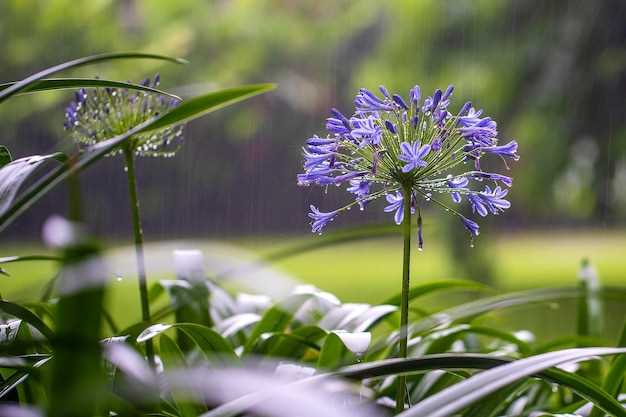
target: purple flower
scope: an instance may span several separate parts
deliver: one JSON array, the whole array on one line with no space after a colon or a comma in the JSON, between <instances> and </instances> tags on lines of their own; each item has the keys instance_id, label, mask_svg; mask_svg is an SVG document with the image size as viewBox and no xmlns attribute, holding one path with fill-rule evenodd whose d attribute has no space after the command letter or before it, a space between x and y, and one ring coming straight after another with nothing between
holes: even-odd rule
<instances>
[{"instance_id":1,"label":"purple flower","mask_svg":"<svg viewBox=\"0 0 626 417\"><path fill-rule=\"evenodd\" d=\"M427 144L422 146L420 142L416 141L411 144L407 142L400 143L401 152L398 158L407 164L402 168L402 172L407 173L417 168L426 167L428 163L422 159L430 152L431 146Z\"/></svg>"},{"instance_id":2,"label":"purple flower","mask_svg":"<svg viewBox=\"0 0 626 417\"><path fill-rule=\"evenodd\" d=\"M342 135L350 133L351 127L349 121L341 112L334 108L330 110L332 117L326 119L326 129L331 133Z\"/></svg>"},{"instance_id":3,"label":"purple flower","mask_svg":"<svg viewBox=\"0 0 626 417\"><path fill-rule=\"evenodd\" d=\"M360 208L363 209L368 201L368 199L370 192L370 182L366 180L358 179L353 179L348 183L350 184L347 191L355 195L356 200L359 204Z\"/></svg>"},{"instance_id":4,"label":"purple flower","mask_svg":"<svg viewBox=\"0 0 626 417\"><path fill-rule=\"evenodd\" d=\"M449 99L452 94L454 87L453 85L449 85L446 90L443 94L441 98L442 101L445 101Z\"/></svg>"},{"instance_id":5,"label":"purple flower","mask_svg":"<svg viewBox=\"0 0 626 417\"><path fill-rule=\"evenodd\" d=\"M369 194L370 190L370 182L365 180L358 179L354 179L350 181L350 185L347 189L348 192L355 194L357 198L361 198L365 197Z\"/></svg>"},{"instance_id":6,"label":"purple flower","mask_svg":"<svg viewBox=\"0 0 626 417\"><path fill-rule=\"evenodd\" d=\"M309 169L314 168L326 162L329 162L335 154L334 152L323 152L325 153L312 152L305 149L303 153L305 159L304 168Z\"/></svg>"},{"instance_id":7,"label":"purple flower","mask_svg":"<svg viewBox=\"0 0 626 417\"><path fill-rule=\"evenodd\" d=\"M394 106L382 100L375 95L370 91L364 88L361 88L355 99L354 103L357 110L357 112L371 112L386 111L390 111L394 110Z\"/></svg>"},{"instance_id":8,"label":"purple flower","mask_svg":"<svg viewBox=\"0 0 626 417\"><path fill-rule=\"evenodd\" d=\"M475 222L469 219L464 216L460 216L460 218L464 226L470 233L473 237L477 237L479 234L479 225Z\"/></svg>"},{"instance_id":9,"label":"purple flower","mask_svg":"<svg viewBox=\"0 0 626 417\"><path fill-rule=\"evenodd\" d=\"M410 90L409 94L410 100L413 105L417 107L418 104L421 97L421 90L418 84Z\"/></svg>"},{"instance_id":10,"label":"purple flower","mask_svg":"<svg viewBox=\"0 0 626 417\"><path fill-rule=\"evenodd\" d=\"M310 205L310 212L308 215L312 220L311 224L313 233L321 233L323 229L328 223L332 221L337 214L337 211L329 212L322 212L312 205Z\"/></svg>"},{"instance_id":11,"label":"purple flower","mask_svg":"<svg viewBox=\"0 0 626 417\"><path fill-rule=\"evenodd\" d=\"M392 97L393 101L400 107L405 110L408 110L409 108L402 97L397 94L394 94Z\"/></svg>"},{"instance_id":12,"label":"purple flower","mask_svg":"<svg viewBox=\"0 0 626 417\"><path fill-rule=\"evenodd\" d=\"M366 89L360 89L354 100L355 108L353 114L346 116L334 108L326 122L330 137L322 138L315 136L308 139L304 148L304 172L297 176L299 186L314 184L322 186L348 184L346 190L355 197L350 203L332 212L324 213L312 207L310 216L313 220L313 230L318 232L339 213L357 204L362 207L386 195L385 212L393 212L395 223L401 224L404 216L403 193L411 191L411 213L415 213L423 206L435 203L460 219L473 238L479 234L479 225L461 213L459 208L448 207L447 202L439 200L438 194L450 194L453 203L460 204L465 196L473 212L479 216L497 215L511 206L506 198L513 181L511 177L495 172L482 172L480 159L495 156L518 160L518 144L514 141L499 145L497 123L467 101L457 112L449 111L454 90L452 84L444 91L437 89L420 103L423 94L417 84L409 90L407 98L389 91L383 86L379 87L380 97ZM418 220L418 245L422 246L421 211ZM485 180L494 181L492 187L476 188ZM462 162L473 161L474 170L467 170ZM75 108L69 107L68 114L72 114ZM454 113L456 123L450 123Z\"/></svg>"},{"instance_id":13,"label":"purple flower","mask_svg":"<svg viewBox=\"0 0 626 417\"><path fill-rule=\"evenodd\" d=\"M511 187L513 182L512 178L507 176L495 173L480 172L476 172L474 175L475 178L492 180L496 182L500 182L506 186Z\"/></svg>"},{"instance_id":14,"label":"purple flower","mask_svg":"<svg viewBox=\"0 0 626 417\"><path fill-rule=\"evenodd\" d=\"M419 123L419 117L420 116L416 115L411 118L411 128L416 129Z\"/></svg>"},{"instance_id":15,"label":"purple flower","mask_svg":"<svg viewBox=\"0 0 626 417\"><path fill-rule=\"evenodd\" d=\"M404 218L403 201L403 196L399 191L394 194L390 194L386 195L386 199L389 204L384 209L385 212L394 212L395 210L394 219L396 224L399 225L401 224Z\"/></svg>"},{"instance_id":16,"label":"purple flower","mask_svg":"<svg viewBox=\"0 0 626 417\"><path fill-rule=\"evenodd\" d=\"M498 146L481 147L482 151L490 153L508 157L514 160L519 160L519 155L517 155L518 146L517 142L514 140L504 145Z\"/></svg>"},{"instance_id":17,"label":"purple flower","mask_svg":"<svg viewBox=\"0 0 626 417\"><path fill-rule=\"evenodd\" d=\"M473 125L481 121L480 117L484 111L481 109L478 110L471 106L472 103L468 102L463 106L462 110L466 110L463 113L467 112L468 113L459 118L458 124L463 127L467 127ZM468 109L467 106L470 106Z\"/></svg>"},{"instance_id":18,"label":"purple flower","mask_svg":"<svg viewBox=\"0 0 626 417\"><path fill-rule=\"evenodd\" d=\"M440 137L438 137L434 139L431 145L431 150L435 152L439 151L441 148L443 143L443 139Z\"/></svg>"},{"instance_id":19,"label":"purple flower","mask_svg":"<svg viewBox=\"0 0 626 417\"><path fill-rule=\"evenodd\" d=\"M336 144L336 139L326 138L321 138L316 135L314 135L314 136L308 139L307 138L306 144L310 146L315 146L332 145Z\"/></svg>"},{"instance_id":20,"label":"purple flower","mask_svg":"<svg viewBox=\"0 0 626 417\"><path fill-rule=\"evenodd\" d=\"M468 186L469 182L468 178L464 177L460 177L456 178L447 180L447 184L449 188L453 189L457 189L464 188ZM461 196L459 192L451 192L451 197L453 202L457 204L461 202Z\"/></svg>"},{"instance_id":21,"label":"purple flower","mask_svg":"<svg viewBox=\"0 0 626 417\"><path fill-rule=\"evenodd\" d=\"M496 123L489 118L484 118L475 124L460 128L461 134L472 144L478 146L492 146L495 139L498 133Z\"/></svg>"},{"instance_id":22,"label":"purple flower","mask_svg":"<svg viewBox=\"0 0 626 417\"><path fill-rule=\"evenodd\" d=\"M298 185L305 186L310 185L314 183L320 183L320 181L324 182L324 178L333 178L329 176L329 175L336 171L325 166L321 166L307 171L307 172L297 175Z\"/></svg>"},{"instance_id":23,"label":"purple flower","mask_svg":"<svg viewBox=\"0 0 626 417\"><path fill-rule=\"evenodd\" d=\"M178 105L180 100L153 93L133 91L121 88L112 88L108 87L101 89L86 89L82 88L75 92L74 99L66 108L64 126L70 133L75 141L85 145L94 145L125 133L130 129L154 117L168 112ZM140 156L173 156L182 144L183 136L183 125L176 125L147 133L135 135L131 141L133 153ZM148 78L142 81L141 85L148 87L157 87L160 81L160 77L157 73L153 80ZM108 154L113 155L122 152L120 148Z\"/></svg>"},{"instance_id":24,"label":"purple flower","mask_svg":"<svg viewBox=\"0 0 626 417\"><path fill-rule=\"evenodd\" d=\"M504 190L498 186L492 191L489 186L485 186L485 190L481 192L469 195L468 197L473 211L483 217L487 216L490 213L496 215L510 207L511 203L503 198L508 194L508 190Z\"/></svg>"},{"instance_id":25,"label":"purple flower","mask_svg":"<svg viewBox=\"0 0 626 417\"><path fill-rule=\"evenodd\" d=\"M376 145L380 144L382 133L380 126L376 125L374 117L369 117L364 119L352 118L351 121L353 126L355 127L351 132L352 137L356 139L360 139L360 146L362 147L368 145Z\"/></svg>"}]
</instances>

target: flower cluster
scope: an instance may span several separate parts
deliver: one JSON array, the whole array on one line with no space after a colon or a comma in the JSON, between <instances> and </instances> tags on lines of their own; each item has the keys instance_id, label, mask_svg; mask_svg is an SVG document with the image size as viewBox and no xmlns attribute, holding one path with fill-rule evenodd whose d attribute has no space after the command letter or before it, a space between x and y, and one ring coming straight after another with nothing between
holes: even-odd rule
<instances>
[{"instance_id":1,"label":"flower cluster","mask_svg":"<svg viewBox=\"0 0 626 417\"><path fill-rule=\"evenodd\" d=\"M83 88L76 92L74 99L66 108L64 126L78 143L92 145L124 133L151 118L161 115L179 104L180 100L170 97L149 92L115 88L93 89L87 90ZM179 125L148 133L134 136L130 141L134 153L139 156L160 156L169 157L173 156L182 143L183 135L183 126ZM147 78L142 82L142 86L155 88L159 85L160 79L158 73L153 80ZM117 149L114 154L122 151Z\"/></svg>"},{"instance_id":2,"label":"flower cluster","mask_svg":"<svg viewBox=\"0 0 626 417\"><path fill-rule=\"evenodd\" d=\"M394 213L395 223L400 224L404 219L403 201L410 192L412 213L419 212L421 206L434 203L458 217L473 238L479 234L479 224L464 215L444 198L446 194L452 203L457 205L466 199L473 213L481 216L496 215L511 206L505 198L513 182L510 176L481 170L481 159L489 155L500 157L508 170L507 160L519 160L516 140L499 145L497 123L467 102L455 114L448 109L454 87L450 86L444 91L437 89L432 95L422 100L420 87L416 86L409 90L408 100L397 94L392 94L381 85L380 96L363 87L355 97L355 112L349 118L334 108L326 122L327 136L314 136L308 139L304 148L304 172L297 175L298 185L347 185L347 191L354 195L354 201L339 209L325 213L312 205L310 215L313 232L318 233L341 212L357 204L362 209L373 200L385 196L388 204L383 211ZM419 241L421 246L421 214L418 219Z\"/></svg>"}]
</instances>

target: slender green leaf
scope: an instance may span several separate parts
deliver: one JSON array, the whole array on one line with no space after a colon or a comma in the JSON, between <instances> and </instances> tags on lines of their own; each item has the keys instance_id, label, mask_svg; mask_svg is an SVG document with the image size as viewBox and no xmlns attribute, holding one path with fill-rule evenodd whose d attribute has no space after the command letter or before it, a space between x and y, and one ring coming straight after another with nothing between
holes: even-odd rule
<instances>
[{"instance_id":1,"label":"slender green leaf","mask_svg":"<svg viewBox=\"0 0 626 417\"><path fill-rule=\"evenodd\" d=\"M100 88L108 87L142 91L171 97L177 99L181 99L177 95L155 88L139 84L109 80L100 79L78 78L50 78L48 79L42 79L24 88L19 94L26 94L38 92L71 89L83 88L87 87ZM0 92L16 84L16 82L0 84Z\"/></svg>"},{"instance_id":2,"label":"slender green leaf","mask_svg":"<svg viewBox=\"0 0 626 417\"><path fill-rule=\"evenodd\" d=\"M202 325L191 323L174 323L172 324L159 324L153 325L145 329L137 338L137 343L142 343L153 338L170 329L174 328L180 330L193 341L209 359L217 355L229 360L233 360L237 358L232 347L229 342L218 333L212 329Z\"/></svg>"},{"instance_id":3,"label":"slender green leaf","mask_svg":"<svg viewBox=\"0 0 626 417\"><path fill-rule=\"evenodd\" d=\"M19 262L38 261L54 261L58 262L63 259L57 256L47 255L27 255L25 256L18 256L0 257L0 264L15 263Z\"/></svg>"},{"instance_id":4,"label":"slender green leaf","mask_svg":"<svg viewBox=\"0 0 626 417\"><path fill-rule=\"evenodd\" d=\"M263 334L269 334L283 332L292 321L294 312L308 299L314 295L310 294L298 294L288 298L273 306L264 313L261 319L252 330L250 335L244 347L244 352L251 352L257 342Z\"/></svg>"},{"instance_id":5,"label":"slender green leaf","mask_svg":"<svg viewBox=\"0 0 626 417\"><path fill-rule=\"evenodd\" d=\"M430 417L443 417L452 415L497 390L522 379L552 367L565 363L583 360L592 356L613 355L625 353L626 349L604 348L587 348L583 349L571 349L534 356L512 362L478 374L420 402L410 409L399 415L403 417L414 417L426 415ZM607 412L611 413L618 417L626 417L626 410L621 405L616 406L612 397L596 386L598 392L603 393L602 405L597 404ZM572 381L582 381L582 377L571 374L563 373L560 378L566 377ZM585 396L585 392L579 394Z\"/></svg>"},{"instance_id":6,"label":"slender green leaf","mask_svg":"<svg viewBox=\"0 0 626 417\"><path fill-rule=\"evenodd\" d=\"M0 169L11 162L12 161L12 157L10 152L8 148L5 146L0 145Z\"/></svg>"},{"instance_id":7,"label":"slender green leaf","mask_svg":"<svg viewBox=\"0 0 626 417\"><path fill-rule=\"evenodd\" d=\"M159 356L166 371L185 368L187 366L183 352L179 348L174 341L165 334L161 334L159 338ZM206 407L202 408L198 406L189 403L188 399L173 392L172 396L180 417L194 417L206 411Z\"/></svg>"},{"instance_id":8,"label":"slender green leaf","mask_svg":"<svg viewBox=\"0 0 626 417\"><path fill-rule=\"evenodd\" d=\"M0 168L0 214L6 211L10 206L18 191L26 179L40 166L46 161L55 159L60 160L64 159L64 154L60 153L49 154L42 156L38 155L21 158L13 161Z\"/></svg>"},{"instance_id":9,"label":"slender green leaf","mask_svg":"<svg viewBox=\"0 0 626 417\"><path fill-rule=\"evenodd\" d=\"M320 351L319 341L328 335L326 331L317 326L304 326L296 329L290 333L276 333L266 339L260 344L259 348L254 351L255 354L264 354L268 356L285 358L300 359L302 354L308 349L312 349L316 351Z\"/></svg>"},{"instance_id":10,"label":"slender green leaf","mask_svg":"<svg viewBox=\"0 0 626 417\"><path fill-rule=\"evenodd\" d=\"M0 301L0 311L20 319L34 327L49 340L54 339L54 333L42 320L29 310L17 304L1 300Z\"/></svg>"},{"instance_id":11,"label":"slender green leaf","mask_svg":"<svg viewBox=\"0 0 626 417\"><path fill-rule=\"evenodd\" d=\"M619 396L621 387L623 383L624 377L626 374L626 355L620 355L614 359L608 372L604 380L603 387L609 394L616 398ZM617 345L619 347L626 347L626 322L625 320ZM602 417L603 413L598 407L594 407L590 413L590 417Z\"/></svg>"},{"instance_id":12,"label":"slender green leaf","mask_svg":"<svg viewBox=\"0 0 626 417\"><path fill-rule=\"evenodd\" d=\"M340 332L336 331L328 334L320 352L317 364L317 368L326 369L333 369L351 362L356 362L361 355L365 353L371 340L371 333L358 333Z\"/></svg>"},{"instance_id":13,"label":"slender green leaf","mask_svg":"<svg viewBox=\"0 0 626 417\"><path fill-rule=\"evenodd\" d=\"M177 63L186 63L184 59L175 58L154 54L131 52L124 52L120 53L108 53L84 57L53 66L31 75L24 79L14 84L0 92L0 104L12 96L28 88L33 84L56 73L73 68L97 63L107 61L123 59L149 59L162 60Z\"/></svg>"},{"instance_id":14,"label":"slender green leaf","mask_svg":"<svg viewBox=\"0 0 626 417\"><path fill-rule=\"evenodd\" d=\"M423 372L439 369L446 370L473 369L483 369L500 368L504 365L519 363L510 359L478 354L440 354L436 355L430 355L418 358L402 359L392 359L350 366L333 373L329 374L359 380L370 378L375 378L404 373ZM624 410L619 402L594 383L580 376L556 369L549 369L545 369L526 375L536 377L571 388L580 395L604 410L617 411L619 416L624 416ZM583 349L572 349L580 352Z\"/></svg>"},{"instance_id":15,"label":"slender green leaf","mask_svg":"<svg viewBox=\"0 0 626 417\"><path fill-rule=\"evenodd\" d=\"M38 368L48 362L52 358L49 356L42 358L34 363L27 369L18 370L14 373L8 378L4 380L0 383L0 400L6 396L11 393L11 391L26 380L30 375L34 368Z\"/></svg>"},{"instance_id":16,"label":"slender green leaf","mask_svg":"<svg viewBox=\"0 0 626 417\"><path fill-rule=\"evenodd\" d=\"M531 350L530 345L509 332L499 330L494 328L482 326L475 326L464 324L443 331L439 334L435 333L428 336L425 341L432 342L426 353L439 353L447 351L454 342L466 334L473 334L482 335L502 340L510 343L516 345L520 353L525 355L530 354Z\"/></svg>"},{"instance_id":17,"label":"slender green leaf","mask_svg":"<svg viewBox=\"0 0 626 417\"><path fill-rule=\"evenodd\" d=\"M410 325L409 330L409 335L421 335L429 332L433 330L448 327L460 321L468 321L481 315L502 309L534 303L539 303L552 302L571 299L576 299L581 295L578 288L556 288L536 289L489 297L463 304L428 316ZM369 350L372 352L378 352L389 348L392 344L398 340L397 335L388 340L380 341Z\"/></svg>"},{"instance_id":18,"label":"slender green leaf","mask_svg":"<svg viewBox=\"0 0 626 417\"><path fill-rule=\"evenodd\" d=\"M483 290L487 290L490 288L482 284L474 281L466 280L449 279L447 280L440 280L429 282L420 283L419 285L415 286L409 290L409 301L437 291L459 289ZM400 305L401 295L399 293L383 302L383 304Z\"/></svg>"},{"instance_id":19,"label":"slender green leaf","mask_svg":"<svg viewBox=\"0 0 626 417\"><path fill-rule=\"evenodd\" d=\"M225 89L212 93L198 96L184 101L172 110L166 113L160 118L143 129L143 131L150 131L164 128L176 124L180 124L196 118L213 111L218 110L229 105L240 101L272 90L276 88L275 84L255 84Z\"/></svg>"},{"instance_id":20,"label":"slender green leaf","mask_svg":"<svg viewBox=\"0 0 626 417\"><path fill-rule=\"evenodd\" d=\"M255 344L262 335L266 333L275 333L284 331L293 318L292 314L284 310L279 306L274 306L265 312L261 319L253 329L245 346L245 351L250 352L253 348Z\"/></svg>"},{"instance_id":21,"label":"slender green leaf","mask_svg":"<svg viewBox=\"0 0 626 417\"><path fill-rule=\"evenodd\" d=\"M603 338L594 337L567 336L569 337L558 338L542 344L535 345L532 353L537 354L544 353L549 351L567 348L578 347L584 347L603 346L607 347L611 345L610 341Z\"/></svg>"},{"instance_id":22,"label":"slender green leaf","mask_svg":"<svg viewBox=\"0 0 626 417\"><path fill-rule=\"evenodd\" d=\"M507 415L501 411L505 408L512 404L513 401L519 392L527 388L527 381L522 381L510 385L499 390L486 397L481 401L473 406L465 413L463 417L496 417L500 415Z\"/></svg>"},{"instance_id":23,"label":"slender green leaf","mask_svg":"<svg viewBox=\"0 0 626 417\"><path fill-rule=\"evenodd\" d=\"M243 313L241 314L237 314L226 319L215 325L220 334L225 338L233 336L245 329L257 323L261 320L261 316L257 314L251 313Z\"/></svg>"}]
</instances>

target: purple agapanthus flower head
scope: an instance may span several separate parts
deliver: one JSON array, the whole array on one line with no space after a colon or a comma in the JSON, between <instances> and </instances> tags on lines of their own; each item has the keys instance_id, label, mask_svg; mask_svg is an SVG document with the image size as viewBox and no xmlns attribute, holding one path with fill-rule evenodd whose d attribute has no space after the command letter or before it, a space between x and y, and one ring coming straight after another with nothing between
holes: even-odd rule
<instances>
[{"instance_id":1,"label":"purple agapanthus flower head","mask_svg":"<svg viewBox=\"0 0 626 417\"><path fill-rule=\"evenodd\" d=\"M393 214L395 223L399 224L405 221L404 200L410 192L410 214L418 213L418 243L422 245L421 208L434 204L457 216L473 238L479 235L479 224L462 213L463 202L467 202L468 210L480 217L500 214L511 206L506 198L514 180L510 176L481 169L480 160L493 155L503 161L503 167L508 169L507 161L518 160L518 143L513 140L500 145L497 123L467 101L455 113L451 108L454 86L449 86L444 90L436 89L432 95L423 98L421 88L417 85L410 89L406 97L390 92L383 85L378 88L380 95L364 88L360 89L354 100L355 110L350 116L333 109L325 124L329 135L325 137L312 136L303 148L304 172L298 175L298 185L344 185L354 198L352 202L332 212L322 212L312 205L310 215L313 231L318 233L339 214L358 204L362 209L369 203L384 196L387 201L384 211ZM445 199L446 194L457 206L451 207Z\"/></svg>"},{"instance_id":2,"label":"purple agapanthus flower head","mask_svg":"<svg viewBox=\"0 0 626 417\"><path fill-rule=\"evenodd\" d=\"M81 89L76 92L74 99L66 108L64 126L79 144L92 145L124 133L134 127L175 107L180 103L179 99L146 91L139 91L108 87L103 89ZM144 134L135 135L129 143L137 156L158 156L169 157L174 155L183 142L183 124ZM153 80L148 78L142 81L141 86L156 88L160 82L160 77L157 73ZM122 151L118 150L111 153L110 156Z\"/></svg>"}]
</instances>

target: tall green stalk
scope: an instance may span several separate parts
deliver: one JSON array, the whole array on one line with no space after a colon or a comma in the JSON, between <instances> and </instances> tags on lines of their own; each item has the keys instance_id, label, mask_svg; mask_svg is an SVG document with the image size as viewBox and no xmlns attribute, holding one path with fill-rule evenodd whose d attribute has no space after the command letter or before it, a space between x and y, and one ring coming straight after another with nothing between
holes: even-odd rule
<instances>
[{"instance_id":1,"label":"tall green stalk","mask_svg":"<svg viewBox=\"0 0 626 417\"><path fill-rule=\"evenodd\" d=\"M144 253L143 242L143 234L141 222L139 202L137 194L137 189L133 150L130 145L124 148L124 154L126 162L126 168L132 216L137 264L139 289L142 315L142 321L147 325L150 321L150 311L149 307L147 283ZM154 358L154 349L152 340L146 341L146 353L149 363L153 366L155 365Z\"/></svg>"},{"instance_id":2,"label":"tall green stalk","mask_svg":"<svg viewBox=\"0 0 626 417\"><path fill-rule=\"evenodd\" d=\"M400 335L399 358L407 358L408 342L408 334L407 330L408 322L408 308L410 284L410 260L411 238L411 187L405 187L403 191L403 211L404 217L402 226L404 243L403 254L403 273L402 282L401 305ZM396 396L396 413L403 412L406 396L406 376L402 375L398 377L398 386Z\"/></svg>"}]
</instances>

